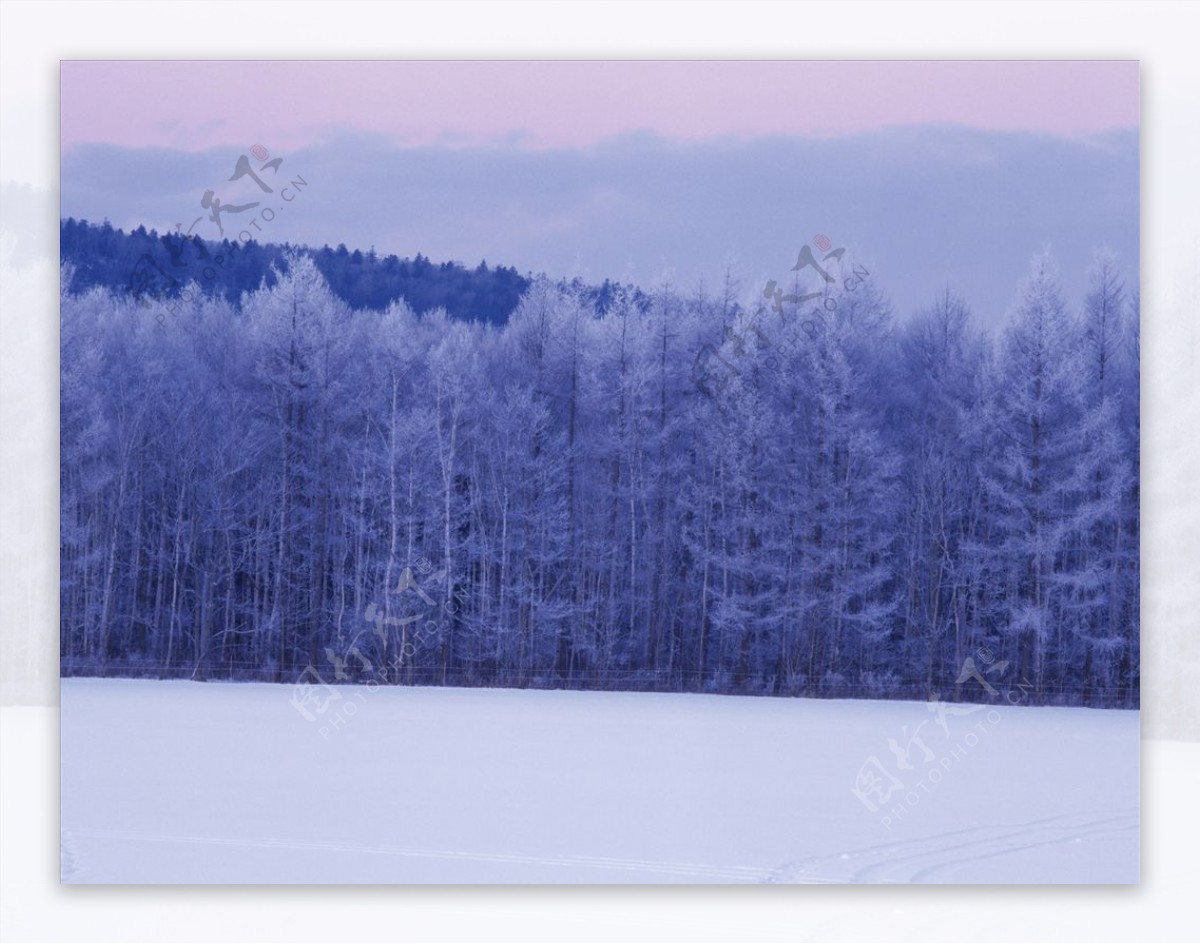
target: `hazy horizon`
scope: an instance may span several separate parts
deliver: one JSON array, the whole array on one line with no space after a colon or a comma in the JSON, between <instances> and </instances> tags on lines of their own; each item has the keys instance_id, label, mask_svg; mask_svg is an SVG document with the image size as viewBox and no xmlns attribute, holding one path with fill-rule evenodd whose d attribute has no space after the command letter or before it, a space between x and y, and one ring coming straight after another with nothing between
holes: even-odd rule
<instances>
[{"instance_id":1,"label":"hazy horizon","mask_svg":"<svg viewBox=\"0 0 1200 944\"><path fill-rule=\"evenodd\" d=\"M633 282L649 289L665 280L688 290L718 284L728 266L740 277L746 300L768 279L786 280L797 250L819 233L848 248L873 270L901 316L928 303L947 286L963 295L983 324L1001 321L1032 255L1048 244L1059 263L1068 297L1080 298L1092 250L1104 245L1116 250L1129 285L1138 277L1138 134L1124 131L1077 138L941 126L888 129L832 138L791 136L680 142L645 133L626 134L586 148L531 150L520 146L396 148L377 135L350 134L291 153L268 148L281 182L298 177L308 184L288 205L275 198L275 217L254 236L262 242L337 246L475 265L481 261L552 276ZM222 237L199 203L209 189L235 207L263 196L248 179L226 182L244 149L218 147L200 152L80 144L62 158L61 216L109 222L125 230L190 228L207 240ZM226 213L227 238L237 239L239 217Z\"/></svg>"}]
</instances>

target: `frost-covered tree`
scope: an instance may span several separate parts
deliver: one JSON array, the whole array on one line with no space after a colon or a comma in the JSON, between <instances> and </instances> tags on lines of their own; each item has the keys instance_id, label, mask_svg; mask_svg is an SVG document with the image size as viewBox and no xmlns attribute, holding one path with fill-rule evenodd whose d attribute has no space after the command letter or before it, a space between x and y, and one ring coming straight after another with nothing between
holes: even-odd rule
<instances>
[{"instance_id":1,"label":"frost-covered tree","mask_svg":"<svg viewBox=\"0 0 1200 944\"><path fill-rule=\"evenodd\" d=\"M985 348L964 301L947 290L932 306L917 313L901 329L898 345L899 362L890 435L903 455L902 486L906 495L901 526L903 558L898 569L903 581L904 644L901 651L905 665L923 664L928 695L947 691L956 678L936 677L947 670L957 672L964 658L982 642L972 617L971 598L973 586L970 547L979 537L981 506L979 475L982 453L977 432L983 425L981 380Z\"/></svg>"},{"instance_id":2,"label":"frost-covered tree","mask_svg":"<svg viewBox=\"0 0 1200 944\"><path fill-rule=\"evenodd\" d=\"M1080 596L1096 578L1078 552L1078 543L1091 528L1098 510L1089 505L1102 451L1097 417L1088 410L1085 398L1087 370L1076 329L1063 300L1052 258L1046 252L1034 259L1031 273L1022 288L1001 348L996 392L996 437L985 474L996 550L1001 559L1002 596L993 603L993 617L1017 666L1033 681L1039 694L1056 693L1079 668L1068 663L1077 653L1070 644L1071 634L1078 627Z\"/></svg>"}]
</instances>

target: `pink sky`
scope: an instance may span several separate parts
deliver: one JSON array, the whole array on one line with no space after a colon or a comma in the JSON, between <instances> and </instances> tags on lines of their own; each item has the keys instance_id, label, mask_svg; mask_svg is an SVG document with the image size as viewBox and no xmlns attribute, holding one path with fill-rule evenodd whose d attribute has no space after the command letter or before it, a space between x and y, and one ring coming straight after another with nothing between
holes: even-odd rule
<instances>
[{"instance_id":1,"label":"pink sky","mask_svg":"<svg viewBox=\"0 0 1200 944\"><path fill-rule=\"evenodd\" d=\"M257 143L293 149L341 130L388 134L400 144L479 143L519 133L531 147L585 146L618 133L646 129L671 138L697 139L727 134L843 134L902 124L953 122L983 129L1036 131L1073 135L1137 126L1139 119L1139 65L1136 61L836 62L739 61L735 62L561 62L439 61L373 62L274 61L62 62L62 147L88 142L193 149Z\"/></svg>"}]
</instances>

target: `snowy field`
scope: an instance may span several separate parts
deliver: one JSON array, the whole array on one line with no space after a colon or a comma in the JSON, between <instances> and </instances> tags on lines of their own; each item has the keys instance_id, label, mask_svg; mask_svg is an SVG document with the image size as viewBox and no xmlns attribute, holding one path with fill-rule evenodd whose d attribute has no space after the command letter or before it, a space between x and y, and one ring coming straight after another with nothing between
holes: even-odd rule
<instances>
[{"instance_id":1,"label":"snowy field","mask_svg":"<svg viewBox=\"0 0 1200 944\"><path fill-rule=\"evenodd\" d=\"M294 704L292 686L68 678L61 687L61 879L68 883L752 883L1137 882L1139 877L1139 716L1134 712L1002 706L940 716L925 704L656 694L341 687L326 705Z\"/></svg>"}]
</instances>

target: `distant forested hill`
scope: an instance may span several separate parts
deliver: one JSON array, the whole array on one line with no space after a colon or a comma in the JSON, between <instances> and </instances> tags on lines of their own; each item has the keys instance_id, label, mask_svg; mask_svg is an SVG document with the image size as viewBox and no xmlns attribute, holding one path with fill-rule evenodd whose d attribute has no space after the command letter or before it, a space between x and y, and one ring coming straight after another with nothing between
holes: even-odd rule
<instances>
[{"instance_id":1,"label":"distant forested hill","mask_svg":"<svg viewBox=\"0 0 1200 944\"><path fill-rule=\"evenodd\" d=\"M243 293L274 284L272 266L279 267L285 251L295 247L274 244L213 242L176 234L160 234L142 227L127 233L106 223L96 224L68 218L60 222L60 260L75 267L71 291L80 292L99 285L121 294L143 292L174 297L192 280L207 294L220 295L236 306ZM435 263L419 253L413 260L339 247L302 250L314 260L333 293L354 309L383 309L400 298L417 314L443 307L453 318L497 324L505 323L532 280L511 267L489 267L485 261L472 269L455 262ZM618 286L606 281L603 285L584 289L602 311Z\"/></svg>"}]
</instances>

